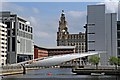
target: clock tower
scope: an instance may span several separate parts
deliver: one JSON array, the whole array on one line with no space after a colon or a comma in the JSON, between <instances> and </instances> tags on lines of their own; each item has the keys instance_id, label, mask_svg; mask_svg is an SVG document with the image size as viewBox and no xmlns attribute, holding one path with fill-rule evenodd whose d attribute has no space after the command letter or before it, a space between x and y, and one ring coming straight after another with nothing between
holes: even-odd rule
<instances>
[{"instance_id":1,"label":"clock tower","mask_svg":"<svg viewBox=\"0 0 120 80\"><path fill-rule=\"evenodd\" d=\"M67 40L69 32L68 33L67 23L65 19L65 15L64 10L62 10L61 17L60 18L58 30L57 35L57 46L66 46L66 41L64 40Z\"/></svg>"}]
</instances>

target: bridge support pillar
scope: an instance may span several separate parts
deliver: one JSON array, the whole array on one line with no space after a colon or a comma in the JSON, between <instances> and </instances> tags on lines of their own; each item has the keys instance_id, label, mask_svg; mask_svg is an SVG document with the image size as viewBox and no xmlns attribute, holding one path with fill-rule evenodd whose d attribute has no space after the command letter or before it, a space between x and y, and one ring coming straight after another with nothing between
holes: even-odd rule
<instances>
[{"instance_id":1,"label":"bridge support pillar","mask_svg":"<svg viewBox=\"0 0 120 80\"><path fill-rule=\"evenodd\" d=\"M21 64L21 65L23 69L23 74L26 74L26 70L25 65Z\"/></svg>"}]
</instances>

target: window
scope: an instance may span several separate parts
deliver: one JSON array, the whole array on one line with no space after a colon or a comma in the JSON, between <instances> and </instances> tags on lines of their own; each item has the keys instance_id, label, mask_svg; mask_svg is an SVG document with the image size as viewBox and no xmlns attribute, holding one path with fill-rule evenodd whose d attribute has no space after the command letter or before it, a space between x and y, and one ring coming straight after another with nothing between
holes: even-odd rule
<instances>
[{"instance_id":1,"label":"window","mask_svg":"<svg viewBox=\"0 0 120 80\"><path fill-rule=\"evenodd\" d=\"M120 38L120 32L117 33L117 38Z\"/></svg>"},{"instance_id":2,"label":"window","mask_svg":"<svg viewBox=\"0 0 120 80\"><path fill-rule=\"evenodd\" d=\"M118 40L118 47L120 47L120 40Z\"/></svg>"},{"instance_id":3,"label":"window","mask_svg":"<svg viewBox=\"0 0 120 80\"><path fill-rule=\"evenodd\" d=\"M10 28L11 24L10 26L10 22L5 22L5 23L7 26L7 28Z\"/></svg>"},{"instance_id":4,"label":"window","mask_svg":"<svg viewBox=\"0 0 120 80\"><path fill-rule=\"evenodd\" d=\"M120 49L118 49L118 55L120 55Z\"/></svg>"},{"instance_id":5,"label":"window","mask_svg":"<svg viewBox=\"0 0 120 80\"><path fill-rule=\"evenodd\" d=\"M94 50L87 50L90 51L96 51Z\"/></svg>"},{"instance_id":6,"label":"window","mask_svg":"<svg viewBox=\"0 0 120 80\"><path fill-rule=\"evenodd\" d=\"M7 48L9 52L10 50L10 38L8 38L7 43L8 48Z\"/></svg>"},{"instance_id":7,"label":"window","mask_svg":"<svg viewBox=\"0 0 120 80\"><path fill-rule=\"evenodd\" d=\"M3 37L2 40L5 40Z\"/></svg>"},{"instance_id":8,"label":"window","mask_svg":"<svg viewBox=\"0 0 120 80\"><path fill-rule=\"evenodd\" d=\"M31 26L31 28L31 34L33 31Z\"/></svg>"},{"instance_id":9,"label":"window","mask_svg":"<svg viewBox=\"0 0 120 80\"><path fill-rule=\"evenodd\" d=\"M87 41L90 43L94 43L96 41Z\"/></svg>"},{"instance_id":10,"label":"window","mask_svg":"<svg viewBox=\"0 0 120 80\"><path fill-rule=\"evenodd\" d=\"M3 49L4 49L3 45L2 48Z\"/></svg>"},{"instance_id":11,"label":"window","mask_svg":"<svg viewBox=\"0 0 120 80\"><path fill-rule=\"evenodd\" d=\"M19 29L21 29L21 23L19 23Z\"/></svg>"},{"instance_id":12,"label":"window","mask_svg":"<svg viewBox=\"0 0 120 80\"><path fill-rule=\"evenodd\" d=\"M12 31L12 34L14 37L15 33L15 27Z\"/></svg>"},{"instance_id":13,"label":"window","mask_svg":"<svg viewBox=\"0 0 120 80\"><path fill-rule=\"evenodd\" d=\"M2 36L5 36L3 33Z\"/></svg>"},{"instance_id":14,"label":"window","mask_svg":"<svg viewBox=\"0 0 120 80\"><path fill-rule=\"evenodd\" d=\"M8 30L7 33L8 36L10 36L10 30Z\"/></svg>"},{"instance_id":15,"label":"window","mask_svg":"<svg viewBox=\"0 0 120 80\"><path fill-rule=\"evenodd\" d=\"M117 30L120 30L120 20L117 24Z\"/></svg>"},{"instance_id":16,"label":"window","mask_svg":"<svg viewBox=\"0 0 120 80\"><path fill-rule=\"evenodd\" d=\"M25 27L23 23L22 25L22 29L23 31Z\"/></svg>"},{"instance_id":17,"label":"window","mask_svg":"<svg viewBox=\"0 0 120 80\"><path fill-rule=\"evenodd\" d=\"M30 27L28 25L28 32L30 32Z\"/></svg>"},{"instance_id":18,"label":"window","mask_svg":"<svg viewBox=\"0 0 120 80\"><path fill-rule=\"evenodd\" d=\"M25 31L27 31L27 24L25 27Z\"/></svg>"},{"instance_id":19,"label":"window","mask_svg":"<svg viewBox=\"0 0 120 80\"><path fill-rule=\"evenodd\" d=\"M2 32L5 32L3 29Z\"/></svg>"},{"instance_id":20,"label":"window","mask_svg":"<svg viewBox=\"0 0 120 80\"><path fill-rule=\"evenodd\" d=\"M12 51L15 51L15 37L12 37Z\"/></svg>"},{"instance_id":21,"label":"window","mask_svg":"<svg viewBox=\"0 0 120 80\"><path fill-rule=\"evenodd\" d=\"M4 57L4 55L0 55L3 57Z\"/></svg>"}]
</instances>

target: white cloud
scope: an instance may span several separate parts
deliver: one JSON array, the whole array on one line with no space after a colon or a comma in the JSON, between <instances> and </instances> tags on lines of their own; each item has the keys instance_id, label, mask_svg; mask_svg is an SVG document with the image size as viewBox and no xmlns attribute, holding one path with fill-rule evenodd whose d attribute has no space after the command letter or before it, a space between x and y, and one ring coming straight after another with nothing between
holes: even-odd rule
<instances>
[{"instance_id":1,"label":"white cloud","mask_svg":"<svg viewBox=\"0 0 120 80\"><path fill-rule=\"evenodd\" d=\"M106 6L106 13L117 13L118 11L118 0L104 0L103 2L99 3L96 4L105 4Z\"/></svg>"},{"instance_id":2,"label":"white cloud","mask_svg":"<svg viewBox=\"0 0 120 80\"><path fill-rule=\"evenodd\" d=\"M58 18L61 18L59 17L55 17L57 16L52 17L48 16L42 16L42 14L40 15L35 15L37 12L37 14L40 13L40 10L34 6L31 10L26 7L21 6L13 3L5 3L4 7L5 5L4 9L11 11L17 14L22 17L23 17L29 21L31 22L29 23L33 26L34 32L34 42L37 44L41 45L52 46L56 45L56 33L58 28L58 24L59 22ZM81 31L82 30L83 32L83 26L85 23L86 16L86 12L76 11L68 11L66 14L67 21L68 23L68 27L71 34L71 32L73 33L77 33Z\"/></svg>"},{"instance_id":3,"label":"white cloud","mask_svg":"<svg viewBox=\"0 0 120 80\"><path fill-rule=\"evenodd\" d=\"M88 14L84 11L70 11L66 13L68 25L69 30L71 33L75 33L78 34L80 32L84 32L84 30L83 26L85 25L86 19L86 14Z\"/></svg>"},{"instance_id":4,"label":"white cloud","mask_svg":"<svg viewBox=\"0 0 120 80\"><path fill-rule=\"evenodd\" d=\"M47 38L51 36L46 32L39 31L35 31L34 35L40 39L41 38L46 38L47 36Z\"/></svg>"},{"instance_id":5,"label":"white cloud","mask_svg":"<svg viewBox=\"0 0 120 80\"><path fill-rule=\"evenodd\" d=\"M31 16L30 15L29 20L30 20L32 24L36 25L37 23L37 21L35 17Z\"/></svg>"},{"instance_id":6,"label":"white cloud","mask_svg":"<svg viewBox=\"0 0 120 80\"><path fill-rule=\"evenodd\" d=\"M66 13L71 16L76 18L84 16L86 13L87 12L75 11L70 11Z\"/></svg>"},{"instance_id":7,"label":"white cloud","mask_svg":"<svg viewBox=\"0 0 120 80\"><path fill-rule=\"evenodd\" d=\"M105 12L107 12L110 13L108 12L115 13L118 11L118 2L105 2L106 8L107 11Z\"/></svg>"},{"instance_id":8,"label":"white cloud","mask_svg":"<svg viewBox=\"0 0 120 80\"><path fill-rule=\"evenodd\" d=\"M34 7L33 9L32 7L33 12L37 14L39 13L39 9Z\"/></svg>"},{"instance_id":9,"label":"white cloud","mask_svg":"<svg viewBox=\"0 0 120 80\"><path fill-rule=\"evenodd\" d=\"M23 12L27 9L23 7L15 4L14 3L6 2L2 2L2 9L5 10L10 10L14 12L17 11L15 12L21 13L19 12Z\"/></svg>"}]
</instances>

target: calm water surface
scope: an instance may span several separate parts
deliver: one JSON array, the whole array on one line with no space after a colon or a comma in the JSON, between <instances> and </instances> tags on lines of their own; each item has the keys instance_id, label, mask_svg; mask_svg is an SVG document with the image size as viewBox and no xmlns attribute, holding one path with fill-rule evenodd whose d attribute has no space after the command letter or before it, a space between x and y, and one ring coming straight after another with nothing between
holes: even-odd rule
<instances>
[{"instance_id":1,"label":"calm water surface","mask_svg":"<svg viewBox=\"0 0 120 80\"><path fill-rule=\"evenodd\" d=\"M109 75L99 76L83 75L77 75L71 72L72 69L68 68L56 68L52 69L54 68L50 68L48 69L34 70L26 71L28 72L24 75L22 74L15 75L5 76L4 75L2 80L65 80L63 79L68 80L120 80L120 76L113 76Z\"/></svg>"}]
</instances>

